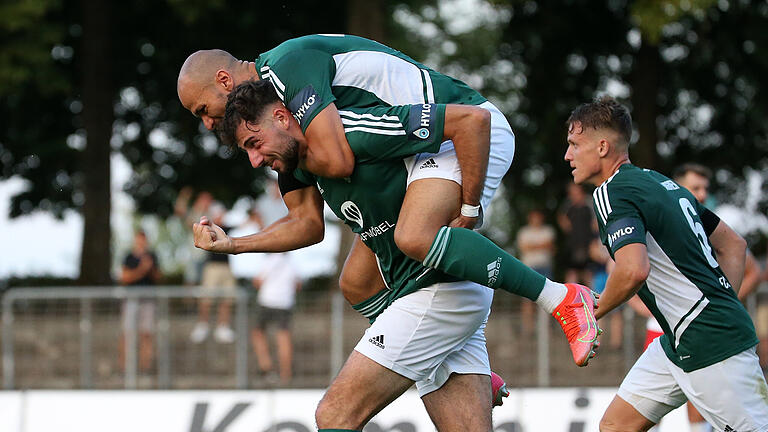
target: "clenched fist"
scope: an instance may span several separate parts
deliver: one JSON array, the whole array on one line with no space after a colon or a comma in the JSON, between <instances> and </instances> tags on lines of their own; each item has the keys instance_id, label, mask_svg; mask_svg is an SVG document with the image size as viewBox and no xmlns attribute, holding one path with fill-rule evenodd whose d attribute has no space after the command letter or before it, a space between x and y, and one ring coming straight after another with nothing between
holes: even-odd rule
<instances>
[{"instance_id":1,"label":"clenched fist","mask_svg":"<svg viewBox=\"0 0 768 432\"><path fill-rule=\"evenodd\" d=\"M226 234L222 228L208 220L204 215L198 223L193 224L194 244L196 247L207 251L219 253L234 253L234 244L231 238Z\"/></svg>"}]
</instances>

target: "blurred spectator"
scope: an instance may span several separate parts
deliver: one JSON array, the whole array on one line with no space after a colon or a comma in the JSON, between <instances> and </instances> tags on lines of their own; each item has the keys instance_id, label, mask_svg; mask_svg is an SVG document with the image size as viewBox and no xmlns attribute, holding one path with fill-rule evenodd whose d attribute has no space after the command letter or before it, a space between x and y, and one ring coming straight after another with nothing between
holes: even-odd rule
<instances>
[{"instance_id":1,"label":"blurred spectator","mask_svg":"<svg viewBox=\"0 0 768 432\"><path fill-rule=\"evenodd\" d=\"M181 220L183 225L187 228L191 238L193 224L198 222L201 216L208 214L210 207L213 202L213 197L208 191L200 191L191 207L188 205L193 193L193 189L187 186L181 189L174 205L174 214ZM188 285L200 285L202 276L202 269L206 256L205 252L192 246L190 249L191 257L184 271L184 282ZM188 244L192 245L194 243L190 240Z\"/></svg>"},{"instance_id":2,"label":"blurred spectator","mask_svg":"<svg viewBox=\"0 0 768 432\"><path fill-rule=\"evenodd\" d=\"M217 325L214 331L214 339L220 343L232 343L235 338L235 334L231 327L231 311L233 298L236 294L236 280L230 268L228 254L206 253L206 257L202 271L202 287L208 293L220 295L222 297L204 297L199 299L198 308L198 320L190 335L190 340L195 343L202 343L208 336L209 332L210 310L214 301L218 301ZM209 216L213 222L225 231L229 231L231 229L223 223L226 210L220 203L215 202L210 205Z\"/></svg>"},{"instance_id":3,"label":"blurred spectator","mask_svg":"<svg viewBox=\"0 0 768 432\"><path fill-rule=\"evenodd\" d=\"M259 370L268 376L273 373L273 364L266 333L267 327L271 324L277 327L276 340L280 381L284 385L289 383L292 377L292 346L290 324L293 309L295 302L295 294L301 287L301 282L287 254L281 253L267 255L259 275L253 279L253 285L258 291L257 300L258 304L256 325L251 333L253 348L258 362Z\"/></svg>"},{"instance_id":4,"label":"blurred spectator","mask_svg":"<svg viewBox=\"0 0 768 432\"><path fill-rule=\"evenodd\" d=\"M547 278L552 278L552 265L555 252L555 231L552 226L545 224L545 216L542 210L534 209L527 214L527 224L520 229L516 239L518 248L520 252L520 261ZM521 307L523 332L527 334L532 333L534 320L534 302L523 300Z\"/></svg>"},{"instance_id":5,"label":"blurred spectator","mask_svg":"<svg viewBox=\"0 0 768 432\"><path fill-rule=\"evenodd\" d=\"M589 285L593 281L588 267L590 244L595 236L592 228L593 212L584 190L581 186L570 183L567 190L568 199L558 213L558 223L565 236L566 269L565 282Z\"/></svg>"},{"instance_id":6,"label":"blurred spectator","mask_svg":"<svg viewBox=\"0 0 768 432\"><path fill-rule=\"evenodd\" d=\"M122 309L123 332L120 337L119 354L119 361L122 369L125 369L125 334L131 326L131 320L135 318L137 322L136 329L138 333L139 350L138 365L140 371L148 371L151 367L154 355L153 348L153 335L155 315L155 299L141 299L137 302L124 301ZM123 261L120 279L121 284L129 286L148 286L155 285L161 276L156 255L149 249L146 234L142 231L137 231L134 236L133 248Z\"/></svg>"},{"instance_id":7,"label":"blurred spectator","mask_svg":"<svg viewBox=\"0 0 768 432\"><path fill-rule=\"evenodd\" d=\"M265 258L264 254L256 253L245 253L241 254L229 255L229 263L231 271L237 280L250 280L254 277L259 274L263 262ZM260 213L254 205L249 209L247 219L232 230L226 233L233 237L239 237L251 235L260 232L264 226L263 220Z\"/></svg>"}]
</instances>

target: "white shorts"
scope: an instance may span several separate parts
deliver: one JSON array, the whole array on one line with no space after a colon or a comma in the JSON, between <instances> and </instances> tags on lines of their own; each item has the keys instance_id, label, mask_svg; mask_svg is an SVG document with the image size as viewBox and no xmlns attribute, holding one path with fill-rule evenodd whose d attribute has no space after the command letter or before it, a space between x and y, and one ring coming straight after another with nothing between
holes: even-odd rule
<instances>
[{"instance_id":1,"label":"white shorts","mask_svg":"<svg viewBox=\"0 0 768 432\"><path fill-rule=\"evenodd\" d=\"M489 159L481 204L483 209L487 210L491 200L501 181L511 165L515 151L515 137L505 116L491 102L486 102L478 106L488 110L491 114L491 129ZM451 180L461 185L461 173L454 149L453 142L449 140L442 143L439 153L421 153L406 159L406 166L408 170L408 185L414 181L427 178L439 178Z\"/></svg>"},{"instance_id":2,"label":"white shorts","mask_svg":"<svg viewBox=\"0 0 768 432\"><path fill-rule=\"evenodd\" d=\"M418 393L422 396L438 389L446 382L452 373L490 375L490 366L485 341L484 329L490 310L493 294L492 289L470 282L456 282L435 284L395 300L376 320L372 326L367 329L355 350L381 365L416 382Z\"/></svg>"},{"instance_id":3,"label":"white shorts","mask_svg":"<svg viewBox=\"0 0 768 432\"><path fill-rule=\"evenodd\" d=\"M717 430L731 430L741 432L761 432L768 431L768 387L761 370L754 347L710 366L686 373L668 359L658 339L653 341L631 369L620 386L618 396L625 400L650 421L657 423L666 414L689 400L709 423Z\"/></svg>"}]
</instances>

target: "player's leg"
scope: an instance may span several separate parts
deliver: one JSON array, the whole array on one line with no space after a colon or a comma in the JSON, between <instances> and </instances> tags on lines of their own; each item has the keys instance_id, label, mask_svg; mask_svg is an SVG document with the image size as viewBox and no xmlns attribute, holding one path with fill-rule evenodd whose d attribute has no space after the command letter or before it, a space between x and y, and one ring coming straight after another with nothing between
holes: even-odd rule
<instances>
[{"instance_id":1,"label":"player's leg","mask_svg":"<svg viewBox=\"0 0 768 432\"><path fill-rule=\"evenodd\" d=\"M448 355L428 379L418 381L416 385L425 406L437 430L441 431L492 431L491 410L493 405L492 385L485 336L485 321L460 348Z\"/></svg>"},{"instance_id":2,"label":"player's leg","mask_svg":"<svg viewBox=\"0 0 768 432\"><path fill-rule=\"evenodd\" d=\"M395 240L399 249L414 260L423 261L429 251L433 241L441 227L445 226L458 215L460 207L461 184L453 180L444 178L428 177L409 182L395 229Z\"/></svg>"},{"instance_id":3,"label":"player's leg","mask_svg":"<svg viewBox=\"0 0 768 432\"><path fill-rule=\"evenodd\" d=\"M350 304L355 305L365 301L386 288L377 264L374 253L363 243L358 235L354 235L356 236L342 270L339 283L342 294Z\"/></svg>"},{"instance_id":4,"label":"player's leg","mask_svg":"<svg viewBox=\"0 0 768 432\"><path fill-rule=\"evenodd\" d=\"M416 381L438 382L441 386L449 376L436 370L451 353L464 346L477 332L487 317L492 299L492 291L476 284L463 282L432 285L397 299L386 309L366 331L341 372L318 407L316 418L319 428L359 429L374 415ZM485 364L477 366L482 373L490 374L487 359ZM466 373L481 373L469 369ZM490 398L490 387L486 399ZM486 408L490 411L490 401Z\"/></svg>"},{"instance_id":5,"label":"player's leg","mask_svg":"<svg viewBox=\"0 0 768 432\"><path fill-rule=\"evenodd\" d=\"M462 280L472 281L494 289L500 288L533 300L546 311L555 316L565 332L577 364L583 367L594 356L599 332L594 316L594 299L587 288L576 285L568 286L550 281L525 265L485 237L471 230L460 228L448 228L447 223L458 214L461 175L452 145L448 142L443 144L439 153L432 155L419 155L409 162L409 184L395 231L395 240L401 250L412 258L421 260L426 267L434 268ZM486 209L494 192L508 168L514 153L514 137L504 117L491 105L493 131L491 153L482 204Z\"/></svg>"},{"instance_id":6,"label":"player's leg","mask_svg":"<svg viewBox=\"0 0 768 432\"><path fill-rule=\"evenodd\" d=\"M413 385L413 381L388 369L356 351L353 351L337 377L336 377L318 405L315 415L316 422L319 429L335 429L362 430L363 426L377 413Z\"/></svg>"},{"instance_id":7,"label":"player's leg","mask_svg":"<svg viewBox=\"0 0 768 432\"><path fill-rule=\"evenodd\" d=\"M616 395L606 410L600 422L599 427L600 432L646 432L656 424L645 417L630 404L619 396Z\"/></svg>"},{"instance_id":8,"label":"player's leg","mask_svg":"<svg viewBox=\"0 0 768 432\"><path fill-rule=\"evenodd\" d=\"M696 409L693 404L689 400L686 404L688 418L690 426L690 432L711 432L711 428L706 422L702 415Z\"/></svg>"},{"instance_id":9,"label":"player's leg","mask_svg":"<svg viewBox=\"0 0 768 432\"><path fill-rule=\"evenodd\" d=\"M623 381L616 396L606 410L600 422L600 432L625 432L646 431L661 420L667 413L680 406L686 401L686 397L669 368L670 363L657 338L652 342L633 366Z\"/></svg>"},{"instance_id":10,"label":"player's leg","mask_svg":"<svg viewBox=\"0 0 768 432\"><path fill-rule=\"evenodd\" d=\"M447 140L437 154L420 154L407 161L409 172L408 185L395 231L395 240L399 248L408 256L422 262L428 267L435 268L460 279L472 281L495 289L500 288L535 301L540 298L545 285L545 278L525 265L480 234L468 229L450 229L446 226L459 214L461 191L461 173L452 143ZM514 156L515 138L504 116L491 104L481 105L491 112L491 146L481 205L487 210L491 199L508 169ZM566 295L566 288L559 284L548 288L542 299L550 299L544 306L550 314Z\"/></svg>"},{"instance_id":11,"label":"player's leg","mask_svg":"<svg viewBox=\"0 0 768 432\"><path fill-rule=\"evenodd\" d=\"M442 432L489 431L493 429L491 418L491 411L490 376L478 374L453 374L440 389L423 396L422 400L437 430Z\"/></svg>"}]
</instances>

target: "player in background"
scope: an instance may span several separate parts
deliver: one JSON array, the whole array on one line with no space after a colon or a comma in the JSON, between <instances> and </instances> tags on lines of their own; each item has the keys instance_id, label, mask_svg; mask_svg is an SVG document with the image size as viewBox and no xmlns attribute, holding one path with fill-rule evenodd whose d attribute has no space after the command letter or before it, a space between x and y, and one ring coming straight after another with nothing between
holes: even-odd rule
<instances>
[{"instance_id":1,"label":"player in background","mask_svg":"<svg viewBox=\"0 0 768 432\"><path fill-rule=\"evenodd\" d=\"M615 266L609 277L596 314L600 318L637 293L661 325L665 334L654 340L628 373L600 422L600 431L646 431L670 411L690 400L709 423L724 431L765 431L768 427L768 389L755 353L756 337L752 321L736 295L743 276L746 242L712 212L701 206L691 193L663 175L630 164L628 149L632 128L630 115L625 108L607 96L576 108L568 120L568 145L564 159L570 163L574 182L595 184L594 205L602 240L614 259ZM716 260L712 252L713 247L721 252Z\"/></svg>"},{"instance_id":2,"label":"player in background","mask_svg":"<svg viewBox=\"0 0 768 432\"><path fill-rule=\"evenodd\" d=\"M688 189L700 204L705 206L708 205L710 180L712 175L710 170L705 166L695 163L684 163L673 171L673 179L680 185ZM755 290L760 280L760 270L759 265L753 254L747 248L745 267L743 279L738 294L738 298L743 302L749 294ZM721 252L715 249L717 255Z\"/></svg>"},{"instance_id":3,"label":"player in background","mask_svg":"<svg viewBox=\"0 0 768 432\"><path fill-rule=\"evenodd\" d=\"M395 233L396 244L408 256L444 271L451 266L461 279L474 280L483 277L487 285L491 261L483 262L469 251L481 250L487 246L487 240L479 234L458 230L453 237L445 235L453 228L473 228L481 221L482 208L486 208L514 156L514 135L502 113L478 93L459 81L434 71L391 48L360 37L340 35L313 35L290 40L259 56L255 62L240 61L221 50L198 51L187 59L181 69L177 85L180 100L185 107L200 118L208 129L215 129L223 116L226 96L238 84L247 79L269 79L282 100L297 120L308 143L300 164L312 173L329 178L344 178L352 173L355 160L343 132L350 126L365 127L369 119L338 115L340 110L358 106L387 106L405 104L451 103L478 106L490 112L491 129L490 146L483 155L476 157L478 149L458 149L449 140L434 154L418 154L406 161L412 168L412 175ZM357 307L371 301L386 289L379 273L375 255L357 237L342 272L340 286L347 299ZM536 284L524 294L535 301L563 325L568 322L554 314L558 304L589 304L579 315L580 324L589 326L593 317L592 300L586 291L547 280L543 289ZM578 335L565 329L576 364L584 366L594 352L595 340L581 340ZM500 278L494 278L496 286L516 294L520 286ZM254 151L251 162L255 167L264 164L264 156ZM254 249L268 251L277 250L275 244L261 244ZM311 202L288 200L294 205L311 207ZM302 208L296 214L308 211Z\"/></svg>"},{"instance_id":4,"label":"player in background","mask_svg":"<svg viewBox=\"0 0 768 432\"><path fill-rule=\"evenodd\" d=\"M689 190L700 204L706 206L709 194L709 187L711 176L711 169L697 163L685 163L673 170L673 178L676 183ZM760 275L759 267L752 253L747 248L744 275L737 297L742 301L756 288ZM634 309L644 316L648 318L644 351L653 340L663 334L661 327L648 310L637 297L633 297L630 301ZM686 404L689 423L691 432L711 432L712 428L689 400ZM715 250L716 256L722 251Z\"/></svg>"}]
</instances>

